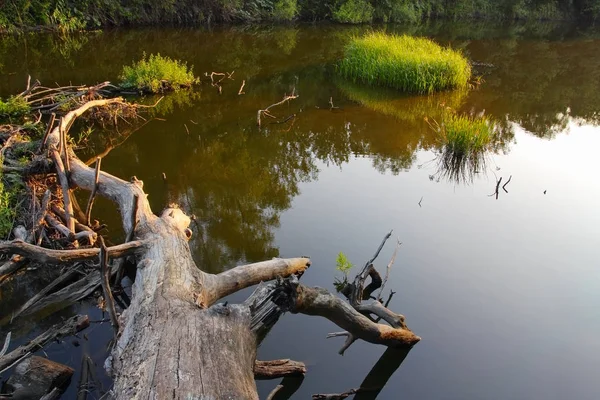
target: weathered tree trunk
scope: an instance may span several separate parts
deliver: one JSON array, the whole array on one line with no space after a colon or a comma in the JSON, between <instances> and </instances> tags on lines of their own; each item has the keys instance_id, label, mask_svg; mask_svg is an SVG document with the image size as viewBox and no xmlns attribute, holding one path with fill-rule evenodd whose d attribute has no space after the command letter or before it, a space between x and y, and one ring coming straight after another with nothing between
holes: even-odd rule
<instances>
[{"instance_id":1,"label":"weathered tree trunk","mask_svg":"<svg viewBox=\"0 0 600 400\"><path fill-rule=\"evenodd\" d=\"M278 259L237 267L218 274L205 273L194 264L188 244L190 218L177 208L166 208L159 217L153 214L143 191L143 183L135 178L127 182L106 173L98 174L78 159L69 147L66 152L65 172L70 188L77 187L97 193L114 201L119 208L126 233L133 232L133 242L107 249L110 258L135 253L137 268L131 304L120 316L118 339L106 364L114 376L113 397L120 399L258 399L253 370L255 363L257 345L283 312L288 311L322 316L343 327L349 343L359 339L392 347L410 347L420 340L404 325L404 317L393 313L379 303L363 309L345 302L325 290L300 286L297 279L310 264L308 258ZM98 256L98 249L79 249L68 251L49 250L22 242L0 243L0 251L19 254L49 263L57 263ZM48 136L47 145L50 150L56 148L75 118L91 107L108 105L121 99L92 101L65 115ZM244 288L274 279L278 281L261 285L245 303L237 305L215 304L220 298ZM371 314L384 319L389 325L377 323ZM357 290L362 299L363 278Z\"/></svg>"}]
</instances>

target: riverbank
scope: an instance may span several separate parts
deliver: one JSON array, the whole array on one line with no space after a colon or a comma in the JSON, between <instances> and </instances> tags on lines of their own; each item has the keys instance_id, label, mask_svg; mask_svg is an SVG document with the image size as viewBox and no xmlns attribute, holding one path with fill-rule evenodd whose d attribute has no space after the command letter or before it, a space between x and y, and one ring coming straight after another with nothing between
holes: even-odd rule
<instances>
[{"instance_id":1,"label":"riverbank","mask_svg":"<svg viewBox=\"0 0 600 400\"><path fill-rule=\"evenodd\" d=\"M600 14L600 0L571 0L567 1L547 0L422 0L415 1L403 0L244 0L171 0L167 2L156 0L126 0L112 1L90 0L15 0L3 4L0 10L0 32L17 32L33 30L44 30L68 32L113 26L168 25L192 25L228 22L233 23L309 21L325 20L342 23L417 22L425 19L440 18L455 20L471 19L512 20L524 19L533 20L596 20Z\"/></svg>"}]
</instances>

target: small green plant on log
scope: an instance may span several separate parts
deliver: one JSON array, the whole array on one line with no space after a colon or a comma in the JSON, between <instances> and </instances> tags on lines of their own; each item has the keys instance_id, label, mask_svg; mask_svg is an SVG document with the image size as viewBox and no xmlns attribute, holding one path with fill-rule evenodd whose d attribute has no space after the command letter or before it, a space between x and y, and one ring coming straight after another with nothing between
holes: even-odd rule
<instances>
[{"instance_id":1,"label":"small green plant on log","mask_svg":"<svg viewBox=\"0 0 600 400\"><path fill-rule=\"evenodd\" d=\"M158 93L188 87L199 81L192 73L192 68L187 66L185 62L174 60L168 57L164 57L159 54L147 56L144 52L142 59L129 66L124 66L120 78L122 87L126 89L132 89L144 92Z\"/></svg>"},{"instance_id":2,"label":"small green plant on log","mask_svg":"<svg viewBox=\"0 0 600 400\"><path fill-rule=\"evenodd\" d=\"M344 278L340 279L336 277L334 283L335 288L339 292L348 285L349 281L348 280L348 272L352 269L354 265L349 261L346 255L341 251L336 258L336 269L343 273L343 277Z\"/></svg>"},{"instance_id":3,"label":"small green plant on log","mask_svg":"<svg viewBox=\"0 0 600 400\"><path fill-rule=\"evenodd\" d=\"M338 70L342 76L354 82L375 86L381 86L388 87L411 93L429 93L449 89L463 88L467 86L471 73L471 67L466 58L459 52L449 48L445 48L426 38L418 38L405 35L389 35L379 32L374 32L361 37L354 37L345 49L345 56L338 66Z\"/></svg>"}]
</instances>

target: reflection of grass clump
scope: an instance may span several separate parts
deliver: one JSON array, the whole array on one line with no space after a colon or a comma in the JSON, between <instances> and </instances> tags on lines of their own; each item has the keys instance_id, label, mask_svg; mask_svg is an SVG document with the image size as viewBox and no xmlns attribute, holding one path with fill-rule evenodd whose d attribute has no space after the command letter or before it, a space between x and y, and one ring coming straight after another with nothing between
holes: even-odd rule
<instances>
[{"instance_id":1,"label":"reflection of grass clump","mask_svg":"<svg viewBox=\"0 0 600 400\"><path fill-rule=\"evenodd\" d=\"M430 93L441 90L466 87L471 74L471 69L467 59L458 52L448 48L443 48L429 39L406 36L387 35L383 33L374 32L360 38L355 38L345 47L345 55L338 68L342 76L354 82L359 82L374 86L384 86L412 93Z\"/></svg>"},{"instance_id":2,"label":"reflection of grass clump","mask_svg":"<svg viewBox=\"0 0 600 400\"><path fill-rule=\"evenodd\" d=\"M121 86L128 89L134 89L147 92L158 93L171 90L176 90L183 87L188 87L197 82L198 80L184 62L172 59L168 57L163 57L159 54L155 55L151 54L148 58L144 52L143 58L130 66L124 66L120 78L122 81Z\"/></svg>"},{"instance_id":3,"label":"reflection of grass clump","mask_svg":"<svg viewBox=\"0 0 600 400\"><path fill-rule=\"evenodd\" d=\"M412 96L400 94L396 90L376 88L355 84L339 79L337 83L342 92L351 100L357 102L366 107L372 110L398 119L399 120L412 122L421 121L426 116L432 118L436 118L441 115L443 109L440 105L454 109L460 108L467 93L467 90L461 90L447 91L430 95Z\"/></svg>"},{"instance_id":4,"label":"reflection of grass clump","mask_svg":"<svg viewBox=\"0 0 600 400\"><path fill-rule=\"evenodd\" d=\"M478 172L485 167L485 154L490 148L495 136L495 127L493 122L483 115L477 116L460 115L452 111L446 111L443 116L441 124L434 121L429 123L439 135L442 144L442 148L439 160L439 172L443 175L457 181L472 179L473 174Z\"/></svg>"},{"instance_id":5,"label":"reflection of grass clump","mask_svg":"<svg viewBox=\"0 0 600 400\"><path fill-rule=\"evenodd\" d=\"M26 114L29 112L30 108L26 101L22 97L14 96L10 96L6 101L0 100L0 118L15 117L21 116Z\"/></svg>"}]
</instances>

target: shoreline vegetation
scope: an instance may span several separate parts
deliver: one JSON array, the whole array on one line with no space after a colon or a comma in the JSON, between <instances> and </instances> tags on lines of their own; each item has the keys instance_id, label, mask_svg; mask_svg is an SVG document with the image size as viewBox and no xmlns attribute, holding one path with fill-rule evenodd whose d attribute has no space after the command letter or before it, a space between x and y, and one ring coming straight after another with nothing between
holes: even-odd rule
<instances>
[{"instance_id":1,"label":"shoreline vegetation","mask_svg":"<svg viewBox=\"0 0 600 400\"><path fill-rule=\"evenodd\" d=\"M306 22L327 21L352 24L389 22L394 23L416 23L423 20L437 18L454 20L477 19L502 20L596 20L600 15L600 0L376 0L200 0L171 0L166 2L159 0L13 0L3 2L0 8L0 32L15 33L26 31L56 31L64 33L113 26L168 25L192 25L218 23L242 23L302 21Z\"/></svg>"}]
</instances>

